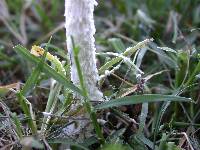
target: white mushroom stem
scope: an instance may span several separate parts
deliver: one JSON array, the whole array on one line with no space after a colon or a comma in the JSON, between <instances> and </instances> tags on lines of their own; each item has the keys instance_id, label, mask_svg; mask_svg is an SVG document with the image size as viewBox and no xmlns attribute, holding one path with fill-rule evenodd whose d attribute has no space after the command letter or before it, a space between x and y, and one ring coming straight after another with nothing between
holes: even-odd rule
<instances>
[{"instance_id":1,"label":"white mushroom stem","mask_svg":"<svg viewBox=\"0 0 200 150\"><path fill-rule=\"evenodd\" d=\"M66 29L67 45L71 61L71 78L72 82L76 85L79 85L79 78L77 72L76 66L74 60L73 52L73 48L72 44L71 37L73 37L75 44L75 45L80 47L79 58L79 59L83 74L86 88L87 88L88 93L91 100L101 100L103 95L102 94L99 90L97 86L98 81L99 77L96 65L95 54L95 43L94 45L95 39L94 40L95 29L93 16L94 6L97 5L97 4L95 0L65 0L65 14L66 20L65 25Z\"/></svg>"}]
</instances>

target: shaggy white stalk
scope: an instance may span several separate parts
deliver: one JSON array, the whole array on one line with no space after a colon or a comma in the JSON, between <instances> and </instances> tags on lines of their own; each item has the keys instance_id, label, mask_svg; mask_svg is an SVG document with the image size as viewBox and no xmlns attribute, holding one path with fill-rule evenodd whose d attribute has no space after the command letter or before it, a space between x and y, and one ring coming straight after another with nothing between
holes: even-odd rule
<instances>
[{"instance_id":1,"label":"shaggy white stalk","mask_svg":"<svg viewBox=\"0 0 200 150\"><path fill-rule=\"evenodd\" d=\"M77 72L76 66L74 60L72 44L71 37L73 37L75 44L75 45L80 47L79 58L79 59L83 74L85 83L90 99L93 100L98 101L96 100L101 100L103 95L102 94L99 90L97 86L98 81L99 77L96 65L95 56L95 46L94 44L95 40L93 36L95 33L95 29L93 16L94 6L97 5L96 1L94 0L65 0L65 14L66 20L65 25L66 29L67 45L71 61L71 79L72 81L75 85L79 85L79 78Z\"/></svg>"},{"instance_id":2,"label":"shaggy white stalk","mask_svg":"<svg viewBox=\"0 0 200 150\"><path fill-rule=\"evenodd\" d=\"M71 66L71 80L75 85L79 86L79 79L76 66L74 59L73 48L71 37L73 37L74 42L80 49L78 56L81 67L82 72L84 79L84 83L86 87L90 100L94 100L97 101L102 100L103 94L99 90L97 86L98 81L99 77L96 65L95 54L95 43L94 45L95 39L94 40L95 29L93 16L94 6L97 5L96 0L65 0L65 16L66 20L65 24L66 30L67 44L68 52L70 56ZM76 121L76 125L72 124L68 126L64 129L64 133L65 133L69 136L76 138L76 140L80 140L86 137L90 136L92 129L90 121L89 120L84 120ZM79 103L72 105L71 110L77 110ZM88 114L82 113L79 117L84 117L89 118ZM80 98L82 97L77 97Z\"/></svg>"}]
</instances>

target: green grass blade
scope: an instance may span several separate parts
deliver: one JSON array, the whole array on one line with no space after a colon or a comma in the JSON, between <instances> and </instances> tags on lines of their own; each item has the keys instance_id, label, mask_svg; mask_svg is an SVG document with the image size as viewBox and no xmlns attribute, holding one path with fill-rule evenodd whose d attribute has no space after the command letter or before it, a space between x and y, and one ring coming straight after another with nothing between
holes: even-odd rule
<instances>
[{"instance_id":1,"label":"green grass blade","mask_svg":"<svg viewBox=\"0 0 200 150\"><path fill-rule=\"evenodd\" d=\"M118 57L114 58L110 61L109 61L102 66L99 70L99 74L104 74L105 71L110 68L114 65L122 60L122 58L121 57Z\"/></svg>"},{"instance_id":2,"label":"green grass blade","mask_svg":"<svg viewBox=\"0 0 200 150\"><path fill-rule=\"evenodd\" d=\"M129 57L132 55L138 50L146 46L149 42L153 41L153 39L147 39L143 41L136 44L135 46L127 48L122 54L122 56ZM105 74L103 73L114 65L122 60L122 58L120 57L115 57L115 58L109 61L102 66L99 70L99 74Z\"/></svg>"},{"instance_id":3,"label":"green grass blade","mask_svg":"<svg viewBox=\"0 0 200 150\"><path fill-rule=\"evenodd\" d=\"M53 143L57 144L55 143L62 144L68 144L72 146L74 146L81 149L85 150L89 150L89 149L79 144L74 141L70 140L72 139L62 138L57 138L49 140L48 139L48 143L53 144Z\"/></svg>"},{"instance_id":4,"label":"green grass blade","mask_svg":"<svg viewBox=\"0 0 200 150\"><path fill-rule=\"evenodd\" d=\"M38 3L34 1L34 3L33 3L35 7L35 9L40 17L42 22L42 25L44 25L44 27L48 29L52 27L53 25L53 23L50 18L47 14L45 10L43 8L43 6L42 6Z\"/></svg>"},{"instance_id":5,"label":"green grass blade","mask_svg":"<svg viewBox=\"0 0 200 150\"><path fill-rule=\"evenodd\" d=\"M45 52L40 61L37 65L33 72L32 72L30 76L26 82L26 83L23 88L21 92L23 94L21 95L26 95L28 92L29 91L36 85L38 78L42 70L43 66L44 65L47 52L48 50L46 45L45 50ZM50 37L50 39L47 45L50 43L51 39Z\"/></svg>"},{"instance_id":6,"label":"green grass blade","mask_svg":"<svg viewBox=\"0 0 200 150\"><path fill-rule=\"evenodd\" d=\"M125 46L121 40L122 39L116 38L112 38L108 40L110 41L109 42L118 53L120 53L124 52L125 48L126 50Z\"/></svg>"},{"instance_id":7,"label":"green grass blade","mask_svg":"<svg viewBox=\"0 0 200 150\"><path fill-rule=\"evenodd\" d=\"M153 124L153 133L154 133L153 135L154 147L156 143L156 138L158 133L161 122L162 119L165 112L170 104L170 101L166 102L165 102L160 106L159 107L157 110L156 108L156 112Z\"/></svg>"},{"instance_id":8,"label":"green grass blade","mask_svg":"<svg viewBox=\"0 0 200 150\"><path fill-rule=\"evenodd\" d=\"M88 147L96 143L98 143L98 139L96 137L92 136L92 137L87 138L83 140L80 144L85 147Z\"/></svg>"},{"instance_id":9,"label":"green grass blade","mask_svg":"<svg viewBox=\"0 0 200 150\"><path fill-rule=\"evenodd\" d=\"M16 127L16 132L20 139L22 139L23 135L22 125L20 121L17 117L16 113L12 113L12 115L11 113L12 119Z\"/></svg>"},{"instance_id":10,"label":"green grass blade","mask_svg":"<svg viewBox=\"0 0 200 150\"><path fill-rule=\"evenodd\" d=\"M184 51L179 51L177 54L177 62L179 66L179 69L176 70L175 79L175 87L177 88L182 86L182 85L185 81L188 75L189 69L189 64L190 60L188 52Z\"/></svg>"},{"instance_id":11,"label":"green grass blade","mask_svg":"<svg viewBox=\"0 0 200 150\"><path fill-rule=\"evenodd\" d=\"M196 75L198 75L200 71L200 61L199 61L196 67L195 68L195 69L192 73L184 86L188 86L189 85L194 81L195 81L196 77Z\"/></svg>"},{"instance_id":12,"label":"green grass blade","mask_svg":"<svg viewBox=\"0 0 200 150\"><path fill-rule=\"evenodd\" d=\"M167 64L170 68L172 68L177 69L178 67L177 62L167 55L167 54L162 51L162 49L158 49L158 48L154 46L155 47L152 47L156 49L150 49L148 50L156 54L157 54L157 55L163 63Z\"/></svg>"},{"instance_id":13,"label":"green grass blade","mask_svg":"<svg viewBox=\"0 0 200 150\"><path fill-rule=\"evenodd\" d=\"M156 147L157 150L157 146L154 146L154 143L147 138L142 134L137 134L136 136L139 140L152 149L156 150L155 149ZM154 148L154 147L155 147L155 148Z\"/></svg>"},{"instance_id":14,"label":"green grass blade","mask_svg":"<svg viewBox=\"0 0 200 150\"><path fill-rule=\"evenodd\" d=\"M18 94L17 92L17 96L19 100L20 106L21 106L24 113L28 119L28 124L32 132L32 134L36 135L37 133L37 128L33 118L32 108L31 110L30 105L29 107L27 102L29 101L22 95L23 94L19 92Z\"/></svg>"},{"instance_id":15,"label":"green grass blade","mask_svg":"<svg viewBox=\"0 0 200 150\"><path fill-rule=\"evenodd\" d=\"M41 69L40 62L35 69L33 71L26 82L21 92L22 92L22 95L26 95L35 85L39 76L41 72Z\"/></svg>"},{"instance_id":16,"label":"green grass blade","mask_svg":"<svg viewBox=\"0 0 200 150\"><path fill-rule=\"evenodd\" d=\"M182 97L178 96L168 95L152 94L145 94L143 95L137 95L129 96L122 98L120 98L108 101L109 102L105 102L96 106L95 109L103 109L112 107L116 107L124 105L128 105L142 103L165 101L184 101L189 102L193 101L189 98Z\"/></svg>"},{"instance_id":17,"label":"green grass blade","mask_svg":"<svg viewBox=\"0 0 200 150\"><path fill-rule=\"evenodd\" d=\"M139 129L138 132L141 133L142 133L144 129L147 116L148 112L148 103L143 103L142 106L140 117Z\"/></svg>"},{"instance_id":18,"label":"green grass blade","mask_svg":"<svg viewBox=\"0 0 200 150\"><path fill-rule=\"evenodd\" d=\"M67 88L71 89L72 91L76 92L81 95L83 95L81 90L70 82L71 81L68 81L66 77L62 75L57 72L52 68L48 65L47 64L43 64L43 72L45 72L47 76L51 77L58 81L58 82L62 84ZM28 61L29 61L35 65L36 65L40 62L40 58L38 58L34 56L31 54L30 53L26 48L20 45L15 46L14 48L18 54L22 56L22 57Z\"/></svg>"},{"instance_id":19,"label":"green grass blade","mask_svg":"<svg viewBox=\"0 0 200 150\"><path fill-rule=\"evenodd\" d=\"M162 136L159 146L158 150L165 150L166 149L167 139L168 138L165 132L164 134L163 132Z\"/></svg>"},{"instance_id":20,"label":"green grass blade","mask_svg":"<svg viewBox=\"0 0 200 150\"><path fill-rule=\"evenodd\" d=\"M62 86L62 84L58 83L56 83L55 87L50 90L50 92L47 102L46 106L45 111L46 112L54 113L54 110L58 102L58 96L60 93ZM41 127L41 130L44 134L46 130L48 125L51 118L52 117L48 116L50 117L44 116Z\"/></svg>"}]
</instances>

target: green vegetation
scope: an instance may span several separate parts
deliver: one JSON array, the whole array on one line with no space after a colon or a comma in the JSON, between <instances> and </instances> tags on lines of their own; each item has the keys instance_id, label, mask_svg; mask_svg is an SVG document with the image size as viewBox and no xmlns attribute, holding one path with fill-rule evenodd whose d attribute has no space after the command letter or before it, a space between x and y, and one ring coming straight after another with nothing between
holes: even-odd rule
<instances>
[{"instance_id":1,"label":"green vegetation","mask_svg":"<svg viewBox=\"0 0 200 150\"><path fill-rule=\"evenodd\" d=\"M145 150L149 149L158 150L200 150L200 112L199 107L200 51L200 0L194 0L111 0L99 1L95 11L95 24L97 30L95 36L100 79L99 86L104 95L102 102L90 101L87 90L84 84L84 79L78 58L79 47L74 42L74 57L81 86L77 87L70 80L70 62L67 53L64 24L64 0L59 1L55 0L32 0L28 1L22 0L1 0L0 5L0 130L0 147L7 149L52 149L65 148L70 145L71 149L132 150ZM65 129L78 120L84 120L84 116L79 115L89 113L89 125L93 130L89 137L78 139L67 135ZM33 55L30 50L33 45L40 45L43 51L42 56ZM83 104L72 110L73 105L80 100L73 96L74 92L83 98ZM82 135L87 130L83 128Z\"/></svg>"}]
</instances>

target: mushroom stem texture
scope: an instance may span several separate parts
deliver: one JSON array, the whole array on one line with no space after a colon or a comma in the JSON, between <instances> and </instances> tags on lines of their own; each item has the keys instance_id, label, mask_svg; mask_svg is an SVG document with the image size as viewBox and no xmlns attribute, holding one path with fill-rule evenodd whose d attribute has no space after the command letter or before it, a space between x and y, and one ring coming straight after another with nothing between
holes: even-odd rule
<instances>
[{"instance_id":1,"label":"mushroom stem texture","mask_svg":"<svg viewBox=\"0 0 200 150\"><path fill-rule=\"evenodd\" d=\"M95 53L95 41L94 36L95 32L94 19L93 15L94 7L97 4L95 0L65 0L65 26L66 28L67 46L70 57L71 65L71 79L74 84L78 86L79 86L79 78L77 72L76 66L74 61L73 52L73 47L71 39L72 36L75 43L75 45L79 47L80 49L78 56L82 71L86 88L87 88L88 93L91 100L102 100L102 96L103 96L102 92L100 92L97 86L98 81L99 77L96 64Z\"/></svg>"}]
</instances>

